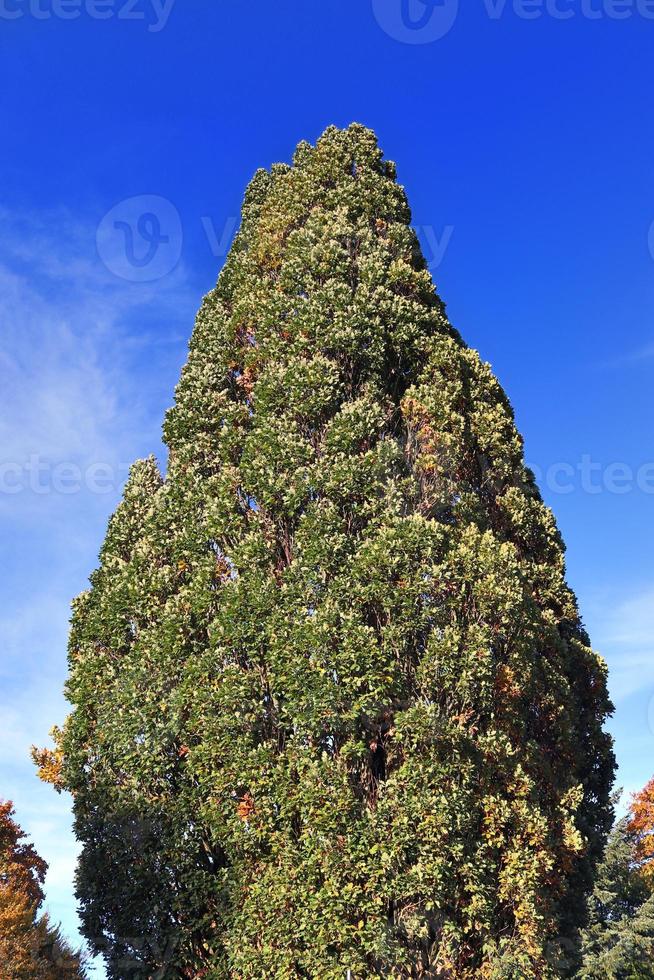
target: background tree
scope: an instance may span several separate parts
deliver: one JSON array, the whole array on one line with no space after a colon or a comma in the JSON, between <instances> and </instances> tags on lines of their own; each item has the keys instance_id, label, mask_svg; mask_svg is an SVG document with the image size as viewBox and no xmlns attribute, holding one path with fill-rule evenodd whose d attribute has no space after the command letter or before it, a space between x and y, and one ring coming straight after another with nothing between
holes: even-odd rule
<instances>
[{"instance_id":1,"label":"background tree","mask_svg":"<svg viewBox=\"0 0 654 980\"><path fill-rule=\"evenodd\" d=\"M0 979L5 980L79 980L85 976L80 956L72 950L57 928L51 925L46 914L38 918L38 910L44 898L42 887L48 866L26 840L26 836L15 821L13 806L8 802L0 803Z\"/></svg>"},{"instance_id":2,"label":"background tree","mask_svg":"<svg viewBox=\"0 0 654 980\"><path fill-rule=\"evenodd\" d=\"M583 934L583 964L579 976L591 980L637 980L654 977L654 899L648 867L642 864L642 847L643 817L647 810L647 800L651 790L651 782L631 803L631 816L621 819L612 830L589 903L589 923Z\"/></svg>"},{"instance_id":3,"label":"background tree","mask_svg":"<svg viewBox=\"0 0 654 980\"><path fill-rule=\"evenodd\" d=\"M164 435L171 455L163 484L149 462L137 465L110 528L98 571L74 610L68 691L73 711L57 742L63 763L60 783L75 793L76 830L84 846L78 881L87 934L107 956L111 977L121 977L120 957L128 946L135 976L285 977L320 976L556 977L572 970L587 891L611 821L612 751L602 725L609 709L603 661L591 651L564 574L563 543L525 464L510 405L494 376L449 324L412 230L406 196L371 132L357 125L328 130L314 147L300 143L292 164L257 173L245 196L241 228L217 284L202 305ZM157 829L144 845L123 831L132 819ZM106 847L105 828L119 828Z\"/></svg>"},{"instance_id":4,"label":"background tree","mask_svg":"<svg viewBox=\"0 0 654 980\"><path fill-rule=\"evenodd\" d=\"M641 874L649 884L650 888L654 888L654 778L648 782L644 788L633 796L630 805L629 831L633 836L635 843L635 858L638 862Z\"/></svg>"}]
</instances>

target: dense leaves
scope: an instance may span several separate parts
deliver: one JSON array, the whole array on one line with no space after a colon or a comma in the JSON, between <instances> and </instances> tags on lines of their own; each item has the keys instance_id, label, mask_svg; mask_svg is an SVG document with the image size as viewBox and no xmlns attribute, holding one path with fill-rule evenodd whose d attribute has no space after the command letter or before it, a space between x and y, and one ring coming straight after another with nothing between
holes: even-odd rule
<instances>
[{"instance_id":1,"label":"dense leaves","mask_svg":"<svg viewBox=\"0 0 654 980\"><path fill-rule=\"evenodd\" d=\"M626 817L617 823L611 834L604 857L600 865L594 890L589 903L589 923L583 934L583 964L579 976L588 980L643 980L654 977L654 900L650 882L639 861L639 837Z\"/></svg>"},{"instance_id":2,"label":"dense leaves","mask_svg":"<svg viewBox=\"0 0 654 980\"><path fill-rule=\"evenodd\" d=\"M629 830L633 836L635 847L635 857L638 862L642 875L653 889L654 887L654 778L640 791L634 795L630 805L630 811Z\"/></svg>"},{"instance_id":3,"label":"dense leaves","mask_svg":"<svg viewBox=\"0 0 654 980\"><path fill-rule=\"evenodd\" d=\"M0 980L83 980L84 974L79 955L72 951L56 927L51 925L46 915L38 917L38 910L44 898L42 888L48 866L30 844L26 843L26 836L15 821L12 803L0 803Z\"/></svg>"},{"instance_id":4,"label":"dense leaves","mask_svg":"<svg viewBox=\"0 0 654 980\"><path fill-rule=\"evenodd\" d=\"M152 459L135 465L87 592L74 606L68 691L73 711L57 743L64 764L58 781L74 793L77 832L83 846L78 882L87 937L106 955L111 977L345 977L555 977L572 970L584 901L611 819L612 752L602 724L609 709L603 662L590 648L564 577L563 544L524 461L510 405L492 373L449 324L419 249L405 196L371 132L358 125L328 130L315 146L300 144L292 165L257 173L246 194L241 228L221 276L200 310L175 402L164 424L170 464L163 482Z\"/></svg>"}]
</instances>

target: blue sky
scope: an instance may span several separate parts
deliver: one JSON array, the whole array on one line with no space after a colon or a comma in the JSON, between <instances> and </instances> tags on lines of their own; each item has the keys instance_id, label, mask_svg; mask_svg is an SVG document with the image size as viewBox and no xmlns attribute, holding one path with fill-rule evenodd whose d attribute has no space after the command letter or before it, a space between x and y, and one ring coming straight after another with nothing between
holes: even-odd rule
<instances>
[{"instance_id":1,"label":"blue sky","mask_svg":"<svg viewBox=\"0 0 654 980\"><path fill-rule=\"evenodd\" d=\"M0 160L0 542L1 555L0 796L14 799L20 820L52 867L46 884L49 908L73 936L76 922L72 883L76 846L70 830L69 801L36 782L27 753L66 712L62 695L69 599L85 586L128 465L136 457L161 450L160 423L177 378L200 297L212 287L235 226L244 187L256 168L289 158L299 139L314 140L327 125L360 121L376 129L387 156L396 160L439 290L459 331L490 361L513 402L530 461L567 540L569 575L595 646L608 658L616 713L612 722L623 785L630 791L642 785L654 771L654 455L651 395L654 376L654 133L652 111L654 0L465 0L336 0L308 4L305 0L0 0L0 91L4 153Z\"/></svg>"}]
</instances>

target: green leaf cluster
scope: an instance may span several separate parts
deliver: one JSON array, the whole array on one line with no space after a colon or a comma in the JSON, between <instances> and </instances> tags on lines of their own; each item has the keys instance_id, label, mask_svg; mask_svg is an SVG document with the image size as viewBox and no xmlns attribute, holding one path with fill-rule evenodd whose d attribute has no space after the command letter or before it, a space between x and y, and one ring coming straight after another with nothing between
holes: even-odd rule
<instances>
[{"instance_id":1,"label":"green leaf cluster","mask_svg":"<svg viewBox=\"0 0 654 980\"><path fill-rule=\"evenodd\" d=\"M599 866L594 889L589 901L589 921L582 935L583 964L578 976L584 980L647 980L654 977L654 897L647 879L642 875L637 858L636 839L629 826L629 820L625 818L617 823L611 833L602 861Z\"/></svg>"}]
</instances>

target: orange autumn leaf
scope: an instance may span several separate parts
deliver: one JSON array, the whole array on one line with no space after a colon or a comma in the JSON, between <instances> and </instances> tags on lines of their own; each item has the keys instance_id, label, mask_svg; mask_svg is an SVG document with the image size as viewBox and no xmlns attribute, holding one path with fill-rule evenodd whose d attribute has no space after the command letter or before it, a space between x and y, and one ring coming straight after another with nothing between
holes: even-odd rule
<instances>
[{"instance_id":1,"label":"orange autumn leaf","mask_svg":"<svg viewBox=\"0 0 654 980\"><path fill-rule=\"evenodd\" d=\"M255 809L253 797L247 792L240 801L237 807L237 811L239 818L243 821L247 821Z\"/></svg>"},{"instance_id":2,"label":"orange autumn leaf","mask_svg":"<svg viewBox=\"0 0 654 980\"><path fill-rule=\"evenodd\" d=\"M644 875L650 879L654 878L654 777L647 784L643 789L633 795L630 806L630 818L629 829L636 837L636 855L641 864L641 869Z\"/></svg>"}]
</instances>

